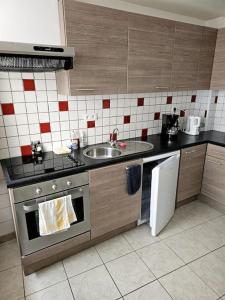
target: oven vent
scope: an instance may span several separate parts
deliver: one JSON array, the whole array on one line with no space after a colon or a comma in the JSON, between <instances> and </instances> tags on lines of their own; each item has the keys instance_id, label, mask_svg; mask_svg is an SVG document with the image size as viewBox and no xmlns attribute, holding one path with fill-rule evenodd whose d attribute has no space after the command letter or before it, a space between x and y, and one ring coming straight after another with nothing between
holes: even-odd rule
<instances>
[{"instance_id":1,"label":"oven vent","mask_svg":"<svg viewBox=\"0 0 225 300\"><path fill-rule=\"evenodd\" d=\"M0 71L31 72L44 72L62 70L68 70L73 68L73 63L75 55L74 48L70 47L61 47L42 45L25 44L21 43L4 42L0 42Z\"/></svg>"}]
</instances>

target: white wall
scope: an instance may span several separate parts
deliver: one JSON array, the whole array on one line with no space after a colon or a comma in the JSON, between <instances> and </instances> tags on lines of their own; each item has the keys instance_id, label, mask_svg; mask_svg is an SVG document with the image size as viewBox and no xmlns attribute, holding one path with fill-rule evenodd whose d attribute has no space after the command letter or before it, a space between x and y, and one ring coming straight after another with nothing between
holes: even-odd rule
<instances>
[{"instance_id":1,"label":"white wall","mask_svg":"<svg viewBox=\"0 0 225 300\"><path fill-rule=\"evenodd\" d=\"M50 44L55 45L60 44L60 31L59 27L58 4L58 0L0 0L0 41L9 41L31 43Z\"/></svg>"}]
</instances>

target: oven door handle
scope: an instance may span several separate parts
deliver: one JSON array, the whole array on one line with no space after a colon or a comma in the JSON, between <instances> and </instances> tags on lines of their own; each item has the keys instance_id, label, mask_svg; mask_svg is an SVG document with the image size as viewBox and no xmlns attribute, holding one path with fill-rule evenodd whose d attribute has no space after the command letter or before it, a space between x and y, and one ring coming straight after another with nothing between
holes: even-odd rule
<instances>
[{"instance_id":1,"label":"oven door handle","mask_svg":"<svg viewBox=\"0 0 225 300\"><path fill-rule=\"evenodd\" d=\"M26 212L31 212L37 210L38 210L38 205L35 201L35 204L31 205L28 205L24 204L23 206L23 210Z\"/></svg>"}]
</instances>

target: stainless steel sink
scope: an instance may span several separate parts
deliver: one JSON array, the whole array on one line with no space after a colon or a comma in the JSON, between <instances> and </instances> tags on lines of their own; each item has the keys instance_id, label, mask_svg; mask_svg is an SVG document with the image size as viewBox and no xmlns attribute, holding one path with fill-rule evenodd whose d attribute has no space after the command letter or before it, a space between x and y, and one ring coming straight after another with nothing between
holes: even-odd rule
<instances>
[{"instance_id":1,"label":"stainless steel sink","mask_svg":"<svg viewBox=\"0 0 225 300\"><path fill-rule=\"evenodd\" d=\"M133 154L152 150L154 147L154 145L150 143L139 141L124 141L125 144L126 142L126 147L122 148L118 147L112 147L107 144L107 143L99 145L91 146L84 150L83 152L84 156L95 159L106 159Z\"/></svg>"},{"instance_id":2,"label":"stainless steel sink","mask_svg":"<svg viewBox=\"0 0 225 300\"><path fill-rule=\"evenodd\" d=\"M121 151L119 149L110 147L96 146L92 146L94 147L90 147L84 150L83 153L84 155L90 158L99 159L105 159L117 157L121 155Z\"/></svg>"}]
</instances>

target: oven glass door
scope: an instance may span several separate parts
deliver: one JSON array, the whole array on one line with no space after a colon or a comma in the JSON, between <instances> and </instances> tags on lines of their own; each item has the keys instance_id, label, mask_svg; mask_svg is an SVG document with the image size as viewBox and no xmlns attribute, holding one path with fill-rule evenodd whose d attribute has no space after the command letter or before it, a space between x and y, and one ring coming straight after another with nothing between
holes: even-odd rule
<instances>
[{"instance_id":1,"label":"oven glass door","mask_svg":"<svg viewBox=\"0 0 225 300\"><path fill-rule=\"evenodd\" d=\"M15 204L18 228L19 241L23 255L26 255L54 244L56 243L75 236L90 230L90 218L89 195L89 191L88 186L81 186L83 187L71 189L64 192L52 194L46 197L42 197L32 200L20 203ZM71 224L71 226L68 230L57 233L52 235L44 236L40 236L39 231L39 218L38 203L55 199L66 195L71 195L72 204L77 218L77 221Z\"/></svg>"}]
</instances>

